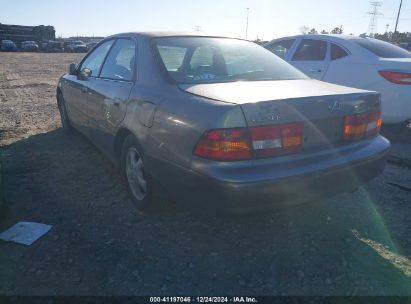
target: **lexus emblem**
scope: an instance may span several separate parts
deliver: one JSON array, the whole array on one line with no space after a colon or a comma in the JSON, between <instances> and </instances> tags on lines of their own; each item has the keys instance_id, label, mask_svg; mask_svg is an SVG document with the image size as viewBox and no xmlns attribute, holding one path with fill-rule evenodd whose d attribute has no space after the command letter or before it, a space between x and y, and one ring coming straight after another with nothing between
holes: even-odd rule
<instances>
[{"instance_id":1,"label":"lexus emblem","mask_svg":"<svg viewBox=\"0 0 411 304\"><path fill-rule=\"evenodd\" d=\"M329 108L330 112L333 112L338 111L342 109L342 103L338 101L334 101L329 104Z\"/></svg>"}]
</instances>

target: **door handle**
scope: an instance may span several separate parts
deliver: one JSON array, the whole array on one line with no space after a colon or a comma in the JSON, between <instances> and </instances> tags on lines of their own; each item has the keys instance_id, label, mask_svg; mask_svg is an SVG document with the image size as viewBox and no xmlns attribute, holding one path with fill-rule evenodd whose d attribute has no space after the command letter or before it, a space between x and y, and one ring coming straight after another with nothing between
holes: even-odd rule
<instances>
[{"instance_id":1,"label":"door handle","mask_svg":"<svg viewBox=\"0 0 411 304\"><path fill-rule=\"evenodd\" d=\"M320 69L310 69L309 72L312 73L320 73L323 71Z\"/></svg>"},{"instance_id":2,"label":"door handle","mask_svg":"<svg viewBox=\"0 0 411 304\"><path fill-rule=\"evenodd\" d=\"M88 91L87 87L82 87L81 91L83 92L81 93L87 93Z\"/></svg>"}]
</instances>

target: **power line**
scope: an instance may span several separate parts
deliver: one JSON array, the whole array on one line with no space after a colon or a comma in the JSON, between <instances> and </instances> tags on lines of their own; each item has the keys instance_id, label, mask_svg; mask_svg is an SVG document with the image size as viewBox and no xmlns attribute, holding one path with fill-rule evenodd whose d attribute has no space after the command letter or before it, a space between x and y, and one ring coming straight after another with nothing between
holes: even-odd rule
<instances>
[{"instance_id":1,"label":"power line","mask_svg":"<svg viewBox=\"0 0 411 304\"><path fill-rule=\"evenodd\" d=\"M370 2L371 8L372 6L372 11L366 13L370 15L370 21L368 30L369 36L373 36L377 28L377 25L378 17L383 15L383 14L379 12L379 8L382 6L382 2L372 1L374 2Z\"/></svg>"},{"instance_id":2,"label":"power line","mask_svg":"<svg viewBox=\"0 0 411 304\"><path fill-rule=\"evenodd\" d=\"M246 23L246 33L245 37L246 35L246 40L248 40L248 31L249 17L249 8L247 8L247 12Z\"/></svg>"},{"instance_id":3,"label":"power line","mask_svg":"<svg viewBox=\"0 0 411 304\"><path fill-rule=\"evenodd\" d=\"M397 31L398 23L399 19L402 6L402 0L400 2L400 4L397 16L395 28L394 33L398 32Z\"/></svg>"}]
</instances>

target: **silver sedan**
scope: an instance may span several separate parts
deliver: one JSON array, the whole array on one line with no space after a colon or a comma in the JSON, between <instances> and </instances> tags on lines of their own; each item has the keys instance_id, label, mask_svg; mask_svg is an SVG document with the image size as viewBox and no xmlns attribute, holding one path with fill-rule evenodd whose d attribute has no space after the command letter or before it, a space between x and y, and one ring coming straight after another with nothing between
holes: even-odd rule
<instances>
[{"instance_id":1,"label":"silver sedan","mask_svg":"<svg viewBox=\"0 0 411 304\"><path fill-rule=\"evenodd\" d=\"M373 178L383 170L390 143L378 133L381 126L380 97L378 93L330 84L309 78L275 55L254 43L237 39L177 33L125 33L103 39L79 64L70 64L69 73L60 78L57 90L57 99L64 129L70 131L73 127L85 135L122 169L125 175L131 196L140 210L153 210L160 201L153 199L157 183L174 198L213 207L241 211L305 202L344 191L350 191Z\"/></svg>"}]
</instances>

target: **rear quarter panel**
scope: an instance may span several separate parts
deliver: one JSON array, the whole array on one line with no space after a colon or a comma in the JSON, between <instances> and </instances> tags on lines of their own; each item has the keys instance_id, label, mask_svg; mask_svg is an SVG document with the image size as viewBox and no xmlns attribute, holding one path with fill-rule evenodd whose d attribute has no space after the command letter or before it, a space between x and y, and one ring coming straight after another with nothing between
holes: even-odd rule
<instances>
[{"instance_id":1,"label":"rear quarter panel","mask_svg":"<svg viewBox=\"0 0 411 304\"><path fill-rule=\"evenodd\" d=\"M139 42L138 61L137 59L138 78L130 96L126 116L121 126L131 131L137 138L147 160L146 164L152 174L161 179L167 176L166 172L168 167L173 168L178 167L186 170L190 169L192 155L195 145L205 131L213 128L245 126L245 120L240 107L229 103L215 101L182 91L178 86L166 80L158 63L152 52L149 40L142 38Z\"/></svg>"},{"instance_id":2,"label":"rear quarter panel","mask_svg":"<svg viewBox=\"0 0 411 304\"><path fill-rule=\"evenodd\" d=\"M190 170L193 153L196 144L206 130L227 127L238 127L245 126L245 120L240 108L231 104L203 99L181 91L176 88L171 88L167 96L162 96L163 103L156 109L153 122L147 142L147 152L153 159L157 160L154 164L159 165L164 162L174 166L178 166ZM161 172L164 168L158 168L154 171Z\"/></svg>"}]
</instances>

